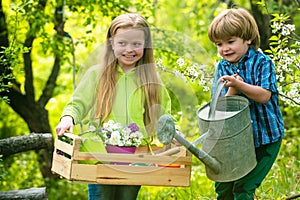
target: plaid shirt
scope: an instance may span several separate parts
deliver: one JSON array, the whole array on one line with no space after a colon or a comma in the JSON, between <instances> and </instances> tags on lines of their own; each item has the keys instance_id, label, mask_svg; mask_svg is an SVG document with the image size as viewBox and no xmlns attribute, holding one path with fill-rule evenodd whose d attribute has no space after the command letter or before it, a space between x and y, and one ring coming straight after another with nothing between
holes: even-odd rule
<instances>
[{"instance_id":1,"label":"plaid shirt","mask_svg":"<svg viewBox=\"0 0 300 200\"><path fill-rule=\"evenodd\" d=\"M282 116L279 105L278 96L277 83L274 65L271 59L266 55L261 52L257 51L256 52L253 48L249 48L248 52L241 58L237 66L223 59L219 63L215 73L214 82L212 90L213 95L218 85L218 80L221 76L228 75L238 74L246 83L253 85L259 86L272 92L270 100L264 104L258 103L253 100L248 98L241 93L239 95L246 97L249 100L250 106L249 105L254 137L255 146L258 147L267 144L275 142L282 138L284 134L284 125ZM224 88L221 93L222 96L224 96L228 90L228 88Z\"/></svg>"}]
</instances>

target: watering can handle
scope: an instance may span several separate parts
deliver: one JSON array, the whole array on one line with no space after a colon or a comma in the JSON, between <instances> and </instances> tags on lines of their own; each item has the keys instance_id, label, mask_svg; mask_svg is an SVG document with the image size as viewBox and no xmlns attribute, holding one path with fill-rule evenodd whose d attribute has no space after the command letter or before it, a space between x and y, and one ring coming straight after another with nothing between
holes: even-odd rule
<instances>
[{"instance_id":1,"label":"watering can handle","mask_svg":"<svg viewBox=\"0 0 300 200\"><path fill-rule=\"evenodd\" d=\"M219 81L218 86L216 90L212 100L210 104L209 114L208 115L208 119L213 119L215 116L216 104L217 106L218 99L222 90L224 86L227 82L228 81L223 81L221 82L220 83Z\"/></svg>"}]
</instances>

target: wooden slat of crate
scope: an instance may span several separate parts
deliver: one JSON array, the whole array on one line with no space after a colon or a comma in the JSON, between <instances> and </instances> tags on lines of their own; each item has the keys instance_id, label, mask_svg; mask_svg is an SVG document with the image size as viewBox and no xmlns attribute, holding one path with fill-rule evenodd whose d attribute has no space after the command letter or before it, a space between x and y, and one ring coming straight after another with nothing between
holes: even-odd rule
<instances>
[{"instance_id":1,"label":"wooden slat of crate","mask_svg":"<svg viewBox=\"0 0 300 200\"><path fill-rule=\"evenodd\" d=\"M183 148L176 156L160 156L150 155L147 148L143 147L138 149L139 154L115 154L84 152L80 152L81 137L72 136L73 144L71 145L56 139L53 157L52 171L73 182L109 184L142 185L173 186L189 186L190 182L191 164L192 160L191 155L186 156L186 152ZM123 165L97 164L87 164L77 163L82 160L100 160L106 163L111 162L147 163L151 163L153 166L135 166ZM171 164L173 163L180 164L182 168L175 168L157 167L157 164ZM70 159L56 153L57 148L58 149L70 155ZM159 147L155 147L153 148L156 152L160 152L163 148Z\"/></svg>"},{"instance_id":2,"label":"wooden slat of crate","mask_svg":"<svg viewBox=\"0 0 300 200\"><path fill-rule=\"evenodd\" d=\"M71 145L62 141L61 141L57 139L55 141L55 149L58 149L64 152L65 153L66 153L72 156L73 154L74 149L73 145Z\"/></svg>"},{"instance_id":3,"label":"wooden slat of crate","mask_svg":"<svg viewBox=\"0 0 300 200\"><path fill-rule=\"evenodd\" d=\"M81 164L73 163L72 165L71 176L69 180L71 180L77 182L83 181L91 183L97 183L96 180L97 174L97 170L98 166L95 164Z\"/></svg>"},{"instance_id":4,"label":"wooden slat of crate","mask_svg":"<svg viewBox=\"0 0 300 200\"><path fill-rule=\"evenodd\" d=\"M121 165L111 166L99 165L98 172L100 176L97 177L97 182L103 184L125 184L140 185L175 186L189 186L190 176L190 171L186 168L170 168L158 167L152 166L154 167L132 166L119 166ZM107 174L109 176L104 176Z\"/></svg>"},{"instance_id":5,"label":"wooden slat of crate","mask_svg":"<svg viewBox=\"0 0 300 200\"><path fill-rule=\"evenodd\" d=\"M191 160L190 156L160 156L141 154L114 154L110 153L108 154L102 153L82 152L78 152L74 158L72 159L77 160L96 160L104 162L114 162L118 161L123 162L137 163L135 162L142 163L160 164L164 164L177 163L183 165L189 165L191 164ZM185 153L183 149L180 150L184 153Z\"/></svg>"},{"instance_id":6,"label":"wooden slat of crate","mask_svg":"<svg viewBox=\"0 0 300 200\"><path fill-rule=\"evenodd\" d=\"M51 170L56 173L62 176L67 179L70 179L71 177L72 160L58 154L54 153L53 155L53 159L52 166Z\"/></svg>"},{"instance_id":7,"label":"wooden slat of crate","mask_svg":"<svg viewBox=\"0 0 300 200\"><path fill-rule=\"evenodd\" d=\"M71 180L78 182L86 182L86 181L94 183L103 184L126 185L141 185L164 186L189 186L190 182L190 167L180 168L170 168L151 166L130 166L102 164L94 165L73 164L72 171L72 175Z\"/></svg>"},{"instance_id":8,"label":"wooden slat of crate","mask_svg":"<svg viewBox=\"0 0 300 200\"><path fill-rule=\"evenodd\" d=\"M74 154L74 152L79 152L81 143L81 138L77 136L72 136L75 137L71 139L73 139L73 144L69 144L60 140L57 137L55 140L55 150L58 149L70 155L71 156L75 155ZM74 134L70 134L68 135L72 135Z\"/></svg>"}]
</instances>

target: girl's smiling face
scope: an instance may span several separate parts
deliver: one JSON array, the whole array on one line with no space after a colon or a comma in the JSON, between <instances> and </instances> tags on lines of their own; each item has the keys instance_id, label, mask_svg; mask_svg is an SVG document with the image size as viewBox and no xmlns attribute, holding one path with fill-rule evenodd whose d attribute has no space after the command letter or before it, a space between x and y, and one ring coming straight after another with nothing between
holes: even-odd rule
<instances>
[{"instance_id":1,"label":"girl's smiling face","mask_svg":"<svg viewBox=\"0 0 300 200\"><path fill-rule=\"evenodd\" d=\"M248 50L251 43L251 40L243 40L242 38L236 37L230 37L229 39L223 40L217 40L215 43L217 47L218 51L218 52L223 58L229 62L233 63L233 64L237 65L240 59Z\"/></svg>"},{"instance_id":2,"label":"girl's smiling face","mask_svg":"<svg viewBox=\"0 0 300 200\"><path fill-rule=\"evenodd\" d=\"M144 53L145 39L145 35L143 31L138 29L134 29L130 28L126 29L121 28L117 30L116 35L112 38L111 42L112 48L120 66L123 70L125 72L126 72L135 67L137 62L142 58Z\"/></svg>"}]
</instances>

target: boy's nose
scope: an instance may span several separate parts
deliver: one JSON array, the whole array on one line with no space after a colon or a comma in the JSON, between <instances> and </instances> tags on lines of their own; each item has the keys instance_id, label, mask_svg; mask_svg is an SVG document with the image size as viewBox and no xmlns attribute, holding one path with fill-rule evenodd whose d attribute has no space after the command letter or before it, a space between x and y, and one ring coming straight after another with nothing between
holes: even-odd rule
<instances>
[{"instance_id":1,"label":"boy's nose","mask_svg":"<svg viewBox=\"0 0 300 200\"><path fill-rule=\"evenodd\" d=\"M224 45L222 48L223 51L228 51L230 49L228 45Z\"/></svg>"}]
</instances>

